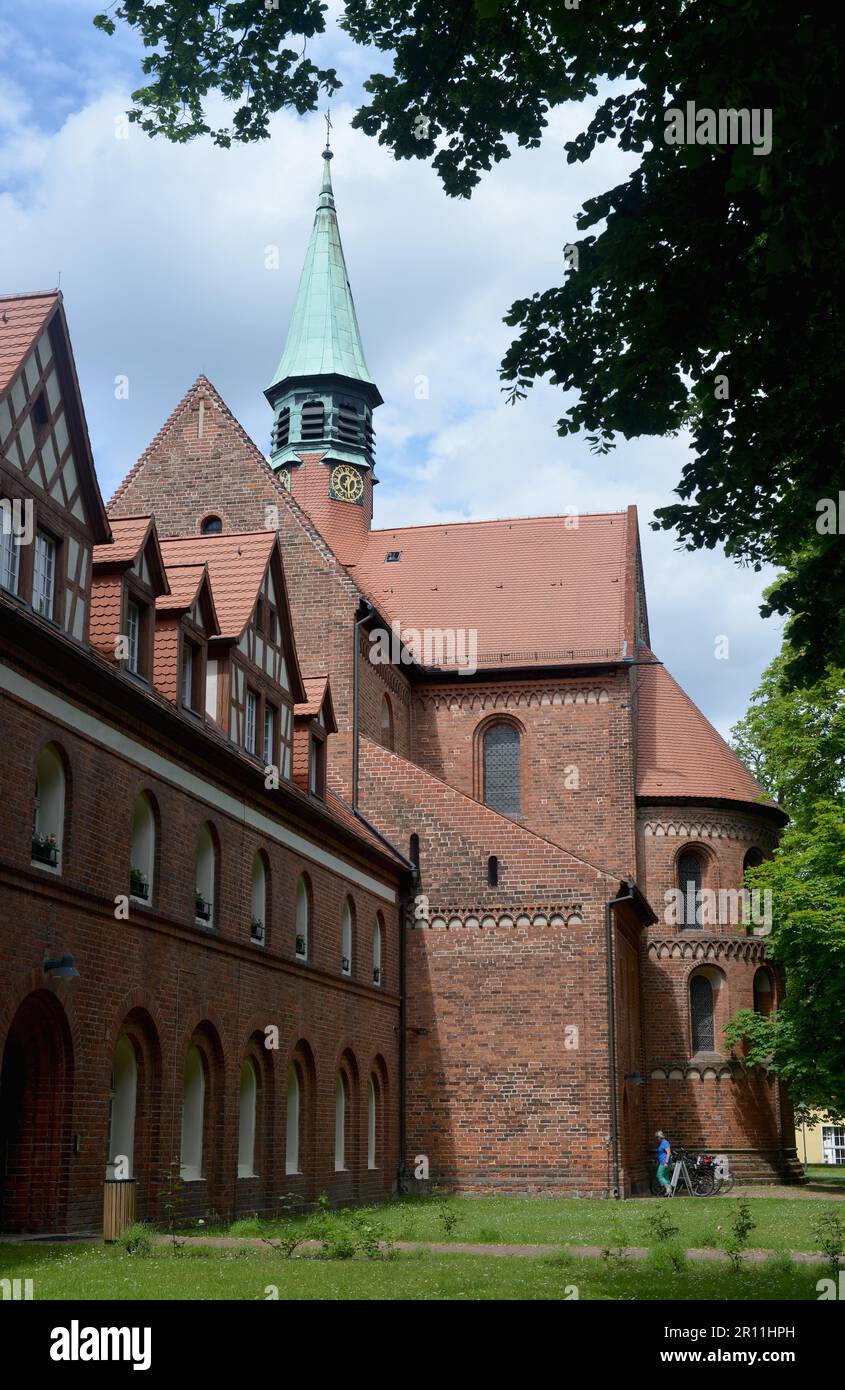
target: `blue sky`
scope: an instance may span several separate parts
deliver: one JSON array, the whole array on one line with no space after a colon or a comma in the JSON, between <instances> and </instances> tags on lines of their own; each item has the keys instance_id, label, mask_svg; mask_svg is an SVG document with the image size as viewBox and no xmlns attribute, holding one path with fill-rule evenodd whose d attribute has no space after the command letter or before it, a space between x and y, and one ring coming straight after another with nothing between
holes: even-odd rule
<instances>
[{"instance_id":1,"label":"blue sky","mask_svg":"<svg viewBox=\"0 0 845 1390\"><path fill-rule=\"evenodd\" d=\"M639 507L653 646L724 735L743 712L760 672L779 647L779 625L759 618L759 597L770 576L738 568L718 551L686 555L670 535L649 531L652 510L670 500L688 451L684 439L624 441L606 458L594 458L583 438L559 439L554 426L565 405L560 393L541 385L514 409L503 402L496 368L510 335L501 319L514 299L561 281L563 245L575 236L574 216L584 199L624 177L627 163L616 150L602 145L587 167L567 165L562 148L589 113L572 107L555 111L540 151L521 151L491 172L469 202L447 199L434 173L420 161L395 162L375 141L349 129L363 80L379 60L334 29L309 49L347 80L333 103L334 183L343 240L369 365L386 401L377 413L378 475L376 526L499 516ZM39 0L0 19L0 290L33 290L62 285L101 486L106 499L200 371L207 374L260 447L266 450L271 415L262 394L281 352L319 186L323 118L276 117L270 141L222 152L204 141L181 147L150 140L135 127L119 139L130 91L140 83L140 45L125 28L109 39L92 27L97 0ZM129 376L129 400L115 400L114 379ZM278 247L278 270L267 270L267 247Z\"/></svg>"}]
</instances>

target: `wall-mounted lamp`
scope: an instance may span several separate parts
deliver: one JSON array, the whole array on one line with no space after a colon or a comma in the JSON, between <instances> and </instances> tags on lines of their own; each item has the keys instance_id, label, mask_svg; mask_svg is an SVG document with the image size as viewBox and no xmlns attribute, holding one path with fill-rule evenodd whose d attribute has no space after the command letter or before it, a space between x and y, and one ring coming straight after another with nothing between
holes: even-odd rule
<instances>
[{"instance_id":1,"label":"wall-mounted lamp","mask_svg":"<svg viewBox=\"0 0 845 1390\"><path fill-rule=\"evenodd\" d=\"M44 961L44 974L56 979L64 979L79 978L79 973L75 968L73 956L68 954L60 958Z\"/></svg>"}]
</instances>

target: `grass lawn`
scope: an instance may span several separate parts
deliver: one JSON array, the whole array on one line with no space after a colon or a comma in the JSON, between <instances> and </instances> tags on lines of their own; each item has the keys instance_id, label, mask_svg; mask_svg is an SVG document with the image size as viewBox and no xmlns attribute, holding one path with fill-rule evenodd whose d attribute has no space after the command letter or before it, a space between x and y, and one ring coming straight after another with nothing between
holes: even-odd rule
<instances>
[{"instance_id":1,"label":"grass lawn","mask_svg":"<svg viewBox=\"0 0 845 1390\"><path fill-rule=\"evenodd\" d=\"M573 1285L581 1300L750 1300L771 1299L816 1301L815 1283L825 1271L814 1267L785 1267L780 1260L734 1273L724 1266L688 1266L678 1275L652 1261L621 1263L565 1257L527 1258L464 1255L400 1254L389 1260L351 1260L285 1259L261 1249L229 1250L193 1247L178 1255L158 1247L152 1257L128 1256L115 1247L37 1245L0 1245L0 1278L33 1278L35 1300L267 1300L269 1286L277 1286L279 1300L559 1300L573 1297Z\"/></svg>"},{"instance_id":2,"label":"grass lawn","mask_svg":"<svg viewBox=\"0 0 845 1390\"><path fill-rule=\"evenodd\" d=\"M805 1171L812 1184L828 1184L845 1186L845 1165L806 1165Z\"/></svg>"},{"instance_id":3,"label":"grass lawn","mask_svg":"<svg viewBox=\"0 0 845 1390\"><path fill-rule=\"evenodd\" d=\"M633 1199L617 1203L599 1199L507 1197L449 1198L445 1204L458 1218L450 1234L445 1228L439 1199L406 1196L370 1209L373 1219L384 1227L386 1237L392 1240L473 1243L602 1245L607 1242L632 1246L651 1246L654 1242L647 1220L659 1205L655 1198ZM812 1219L826 1206L823 1200L754 1197L748 1200L756 1227L749 1239L749 1248L805 1251L819 1248L812 1231ZM740 1203L736 1197L706 1199L680 1198L662 1204L679 1230L677 1242L687 1248L718 1248ZM250 1218L224 1228L204 1227L202 1232L249 1236L271 1235L280 1229L280 1223Z\"/></svg>"}]
</instances>

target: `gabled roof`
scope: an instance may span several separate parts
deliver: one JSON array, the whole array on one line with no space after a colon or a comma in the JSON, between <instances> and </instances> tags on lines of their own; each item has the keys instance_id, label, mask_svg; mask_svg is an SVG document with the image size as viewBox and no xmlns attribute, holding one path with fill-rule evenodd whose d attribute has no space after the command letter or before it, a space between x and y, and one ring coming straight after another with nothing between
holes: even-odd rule
<instances>
[{"instance_id":1,"label":"gabled roof","mask_svg":"<svg viewBox=\"0 0 845 1390\"><path fill-rule=\"evenodd\" d=\"M55 352L57 379L65 402L67 426L81 492L86 506L86 514L95 540L106 541L111 533L95 470L86 420L61 293L57 290L41 292L0 295L0 400L12 389L29 355L44 332L48 331Z\"/></svg>"},{"instance_id":2,"label":"gabled roof","mask_svg":"<svg viewBox=\"0 0 845 1390\"><path fill-rule=\"evenodd\" d=\"M381 399L367 367L339 231L330 174L331 150L324 152L323 179L313 226L282 357L267 393L290 379L335 375L363 382L370 386L379 403Z\"/></svg>"},{"instance_id":3,"label":"gabled roof","mask_svg":"<svg viewBox=\"0 0 845 1390\"><path fill-rule=\"evenodd\" d=\"M113 542L94 546L92 560L94 569L101 571L110 568L128 569L135 564L143 550L148 547L155 584L159 594L169 594L169 587L153 515L115 519L111 522Z\"/></svg>"},{"instance_id":4,"label":"gabled roof","mask_svg":"<svg viewBox=\"0 0 845 1390\"><path fill-rule=\"evenodd\" d=\"M752 803L775 811L785 820L785 816L766 795L757 781L661 663L638 666L637 760L636 791L638 798L717 800ZM646 660L652 654L640 652Z\"/></svg>"},{"instance_id":5,"label":"gabled roof","mask_svg":"<svg viewBox=\"0 0 845 1390\"><path fill-rule=\"evenodd\" d=\"M316 676L303 676L306 697L305 701L295 705L294 712L295 719L315 719L323 711L326 730L330 733L338 732L334 711L328 674Z\"/></svg>"},{"instance_id":6,"label":"gabled roof","mask_svg":"<svg viewBox=\"0 0 845 1390\"><path fill-rule=\"evenodd\" d=\"M204 618L207 636L217 636L220 630L210 582L207 563L166 564L166 573L171 593L157 597L155 610L160 613L183 613L192 608L197 599L201 594L205 614Z\"/></svg>"},{"instance_id":7,"label":"gabled roof","mask_svg":"<svg viewBox=\"0 0 845 1390\"><path fill-rule=\"evenodd\" d=\"M207 564L222 639L238 640L251 617L267 567L277 542L276 531L261 530L257 532L208 535L163 540L161 544L165 565Z\"/></svg>"},{"instance_id":8,"label":"gabled roof","mask_svg":"<svg viewBox=\"0 0 845 1390\"><path fill-rule=\"evenodd\" d=\"M577 516L553 516L431 525L372 531L364 554L347 570L384 617L401 620L402 630L463 629L477 632L478 667L502 665L547 665L617 659L634 654L634 621L638 550L636 508L624 512Z\"/></svg>"}]
</instances>

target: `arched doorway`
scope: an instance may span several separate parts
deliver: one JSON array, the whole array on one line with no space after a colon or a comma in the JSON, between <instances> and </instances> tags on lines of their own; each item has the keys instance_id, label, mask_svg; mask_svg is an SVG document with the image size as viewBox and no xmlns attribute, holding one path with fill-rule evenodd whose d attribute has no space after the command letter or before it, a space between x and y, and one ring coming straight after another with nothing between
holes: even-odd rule
<instances>
[{"instance_id":1,"label":"arched doorway","mask_svg":"<svg viewBox=\"0 0 845 1390\"><path fill-rule=\"evenodd\" d=\"M72 1138L73 1054L71 1037L64 1010L53 994L39 990L29 995L19 1007L13 1019L5 1045L0 1073L0 1229L7 1231L61 1231L65 1226Z\"/></svg>"}]
</instances>

